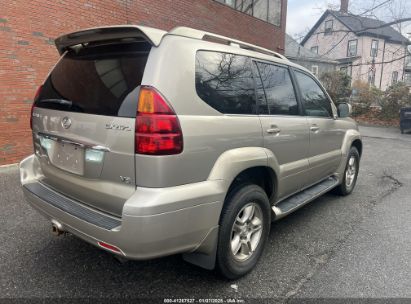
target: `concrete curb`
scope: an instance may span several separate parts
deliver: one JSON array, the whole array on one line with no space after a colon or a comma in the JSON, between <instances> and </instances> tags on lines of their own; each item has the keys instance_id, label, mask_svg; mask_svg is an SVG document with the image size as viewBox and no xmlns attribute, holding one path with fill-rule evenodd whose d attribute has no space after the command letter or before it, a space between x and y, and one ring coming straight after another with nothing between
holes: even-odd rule
<instances>
[{"instance_id":1,"label":"concrete curb","mask_svg":"<svg viewBox=\"0 0 411 304\"><path fill-rule=\"evenodd\" d=\"M16 164L12 164L0 166L0 173L6 173L13 172L17 170L18 170L18 163L14 163Z\"/></svg>"}]
</instances>

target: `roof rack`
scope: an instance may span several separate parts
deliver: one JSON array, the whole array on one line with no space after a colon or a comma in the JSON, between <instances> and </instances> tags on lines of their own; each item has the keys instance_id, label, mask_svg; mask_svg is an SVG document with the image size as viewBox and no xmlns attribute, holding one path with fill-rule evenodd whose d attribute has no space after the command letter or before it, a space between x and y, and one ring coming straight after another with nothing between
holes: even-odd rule
<instances>
[{"instance_id":1,"label":"roof rack","mask_svg":"<svg viewBox=\"0 0 411 304\"><path fill-rule=\"evenodd\" d=\"M185 27L176 27L167 33L167 35L175 35L202 40L213 42L236 47L257 52L276 57L283 60L288 60L286 57L278 53L265 48L260 47L238 40L229 38L221 35L216 34Z\"/></svg>"}]
</instances>

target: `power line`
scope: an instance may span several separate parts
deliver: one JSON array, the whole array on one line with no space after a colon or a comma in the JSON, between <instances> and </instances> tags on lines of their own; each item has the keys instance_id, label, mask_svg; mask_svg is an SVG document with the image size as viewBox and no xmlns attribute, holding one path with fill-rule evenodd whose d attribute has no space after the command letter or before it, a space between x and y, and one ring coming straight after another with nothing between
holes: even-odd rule
<instances>
[{"instance_id":1,"label":"power line","mask_svg":"<svg viewBox=\"0 0 411 304\"><path fill-rule=\"evenodd\" d=\"M379 4L372 8L367 10L362 13L357 15L357 16L361 16L367 14L367 13L372 11L383 6L388 3L392 2L392 0L389 0L385 1Z\"/></svg>"},{"instance_id":2,"label":"power line","mask_svg":"<svg viewBox=\"0 0 411 304\"><path fill-rule=\"evenodd\" d=\"M361 63L349 65L348 66L354 67L364 65L376 65L392 63L406 58L407 56L407 54L406 54L402 56L391 60L378 62L373 62L375 63L369 62Z\"/></svg>"},{"instance_id":3,"label":"power line","mask_svg":"<svg viewBox=\"0 0 411 304\"><path fill-rule=\"evenodd\" d=\"M339 30L331 31L331 33L344 32L345 34L340 40L327 51L318 56L323 57L327 55L333 51L337 46L341 44L348 35L350 33L356 34L357 35L365 32L369 30L372 30L384 28L392 25L409 21L411 21L411 18L401 18L403 19L398 19L388 23L384 23L378 26L370 27L362 27L361 30L356 31L350 30ZM381 7L386 4L390 2L392 2L392 0L387 0L369 9L362 13L357 15L351 14L350 13L351 17L358 17L359 22L360 20L361 25L363 25L363 21L361 15L362 15L369 12ZM312 35L316 35L327 32L325 31L321 32L312 33L314 34ZM410 45L410 42L406 43Z\"/></svg>"}]
</instances>

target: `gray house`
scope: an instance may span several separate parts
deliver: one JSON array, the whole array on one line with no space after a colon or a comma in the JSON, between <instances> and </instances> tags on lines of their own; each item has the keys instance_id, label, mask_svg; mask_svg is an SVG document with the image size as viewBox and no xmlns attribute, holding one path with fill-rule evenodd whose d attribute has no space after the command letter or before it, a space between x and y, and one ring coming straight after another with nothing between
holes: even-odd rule
<instances>
[{"instance_id":1,"label":"gray house","mask_svg":"<svg viewBox=\"0 0 411 304\"><path fill-rule=\"evenodd\" d=\"M291 61L303 66L309 70L318 77L324 72L335 71L337 68L338 62L329 58L325 56L322 56L302 46L295 40L290 36L286 33L285 40L285 56Z\"/></svg>"}]
</instances>

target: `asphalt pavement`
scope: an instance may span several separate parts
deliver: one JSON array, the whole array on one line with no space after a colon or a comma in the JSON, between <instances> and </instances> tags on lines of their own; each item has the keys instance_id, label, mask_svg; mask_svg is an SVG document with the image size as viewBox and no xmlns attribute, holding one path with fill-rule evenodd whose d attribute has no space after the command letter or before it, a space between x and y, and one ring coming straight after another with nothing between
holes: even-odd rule
<instances>
[{"instance_id":1,"label":"asphalt pavement","mask_svg":"<svg viewBox=\"0 0 411 304\"><path fill-rule=\"evenodd\" d=\"M183 261L179 255L149 261L120 263L109 254L72 236L55 237L50 234L50 224L25 203L19 184L17 168L0 168L0 224L3 229L0 233L0 298L123 298L181 298L244 299L273 299L284 302L302 299L335 298L411 298L411 134L400 135L398 129L362 127L364 147L359 177L355 191L349 196L343 197L327 194L287 217L272 224L270 237L261 260L254 271L245 277L232 282L221 279L215 273L200 269Z\"/></svg>"}]
</instances>

